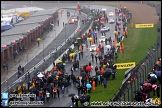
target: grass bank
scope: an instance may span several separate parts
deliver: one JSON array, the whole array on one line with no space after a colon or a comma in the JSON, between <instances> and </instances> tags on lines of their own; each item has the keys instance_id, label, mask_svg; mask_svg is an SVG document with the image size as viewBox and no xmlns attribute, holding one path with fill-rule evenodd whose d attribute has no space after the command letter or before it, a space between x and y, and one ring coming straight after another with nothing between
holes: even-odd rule
<instances>
[{"instance_id":1,"label":"grass bank","mask_svg":"<svg viewBox=\"0 0 162 108\"><path fill-rule=\"evenodd\" d=\"M134 62L137 64L146 56L146 51L148 51L148 47L149 48L156 42L158 37L157 28L158 25L156 24L154 28L146 28L140 29L134 28L130 28L129 24L128 27L128 38L125 38L123 42L124 42L125 49L124 50L122 53L118 53L118 59L117 63ZM126 70L117 70L116 80L109 80L107 84L107 88L106 89L101 85L97 86L96 90L94 91L90 94L91 98L91 101L109 101L110 98L111 100L116 92L117 92L121 85L122 81L124 78L124 74Z\"/></svg>"}]
</instances>

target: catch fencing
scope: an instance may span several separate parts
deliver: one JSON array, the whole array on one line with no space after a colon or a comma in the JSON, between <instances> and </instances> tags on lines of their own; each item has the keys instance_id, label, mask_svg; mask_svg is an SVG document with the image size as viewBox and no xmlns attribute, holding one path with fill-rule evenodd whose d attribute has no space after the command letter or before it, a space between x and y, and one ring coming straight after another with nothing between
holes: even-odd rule
<instances>
[{"instance_id":1,"label":"catch fencing","mask_svg":"<svg viewBox=\"0 0 162 108\"><path fill-rule=\"evenodd\" d=\"M2 91L0 92L11 92L16 89L23 84L28 84L29 81L31 81L31 79L37 76L37 73L43 71L49 67L53 62L54 61L69 48L70 48L71 45L75 42L78 37L82 37L80 36L87 31L87 28L88 30L92 22L92 20L90 20L88 24L85 25L85 27L81 27L79 30L81 31L79 32L74 33L72 37L66 40L65 44L63 46L61 43L59 48L55 48L55 52L53 53L48 54L50 55L49 57L45 57L44 61L43 59L42 62L37 64L38 65L33 66L34 68L34 69L30 71L33 71L29 73L31 74L26 73L22 76L15 82L10 86L9 86L5 89ZM82 12L85 14L84 12L86 12L86 15L88 11L89 13L90 11L90 9L88 8L84 7L84 9L82 9ZM87 10L89 9L89 11Z\"/></svg>"},{"instance_id":2,"label":"catch fencing","mask_svg":"<svg viewBox=\"0 0 162 108\"><path fill-rule=\"evenodd\" d=\"M146 51L147 55L143 60L142 59L138 65L132 69L129 69L126 73L125 79L123 80L122 85L119 89L117 93L115 94L114 95L113 99L110 99L110 101L134 101L134 94L133 92L140 89L140 88L139 84L147 79L148 73L151 69L152 70L158 57L161 57L161 22L160 22L161 20L159 19L159 26L158 24L157 32L159 32L158 36L158 40L157 41L149 50L150 51ZM161 14L160 11L161 13L159 6L155 4L148 2L144 2L147 4L156 8L157 14L159 17L160 19Z\"/></svg>"}]
</instances>

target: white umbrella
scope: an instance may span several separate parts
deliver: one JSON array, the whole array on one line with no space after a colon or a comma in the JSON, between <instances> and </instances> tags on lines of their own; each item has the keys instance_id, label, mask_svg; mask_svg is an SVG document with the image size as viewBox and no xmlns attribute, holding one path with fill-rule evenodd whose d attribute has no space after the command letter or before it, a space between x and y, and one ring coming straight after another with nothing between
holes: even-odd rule
<instances>
[{"instance_id":1,"label":"white umbrella","mask_svg":"<svg viewBox=\"0 0 162 108\"><path fill-rule=\"evenodd\" d=\"M112 48L110 47L112 46L108 45L105 47L110 50Z\"/></svg>"},{"instance_id":2,"label":"white umbrella","mask_svg":"<svg viewBox=\"0 0 162 108\"><path fill-rule=\"evenodd\" d=\"M45 76L40 72L37 76L37 77L41 78Z\"/></svg>"}]
</instances>

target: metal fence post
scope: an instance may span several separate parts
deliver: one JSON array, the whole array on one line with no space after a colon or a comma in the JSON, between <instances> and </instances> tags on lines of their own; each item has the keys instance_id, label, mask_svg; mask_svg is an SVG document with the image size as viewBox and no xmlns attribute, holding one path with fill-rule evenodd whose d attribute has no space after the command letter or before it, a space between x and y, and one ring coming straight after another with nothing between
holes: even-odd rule
<instances>
[{"instance_id":1,"label":"metal fence post","mask_svg":"<svg viewBox=\"0 0 162 108\"><path fill-rule=\"evenodd\" d=\"M151 68L152 64L153 60L152 62L152 57L149 53L148 51L147 53L150 58L149 59L150 63L149 61L149 71Z\"/></svg>"},{"instance_id":2,"label":"metal fence post","mask_svg":"<svg viewBox=\"0 0 162 108\"><path fill-rule=\"evenodd\" d=\"M148 49L151 51L149 53L151 57L152 62L151 63L151 69L154 65L154 56L152 52L152 50Z\"/></svg>"},{"instance_id":3,"label":"metal fence post","mask_svg":"<svg viewBox=\"0 0 162 108\"><path fill-rule=\"evenodd\" d=\"M146 59L144 63L142 66L144 66L145 69L144 74L144 79L147 79L146 75L147 76L146 74L147 72L148 71L146 65L147 67L147 64Z\"/></svg>"},{"instance_id":4,"label":"metal fence post","mask_svg":"<svg viewBox=\"0 0 162 108\"><path fill-rule=\"evenodd\" d=\"M129 88L124 84L123 84L126 88L128 91L128 102L129 100Z\"/></svg>"},{"instance_id":5,"label":"metal fence post","mask_svg":"<svg viewBox=\"0 0 162 108\"><path fill-rule=\"evenodd\" d=\"M124 102L125 100L125 93L120 89L119 89L124 95Z\"/></svg>"},{"instance_id":6,"label":"metal fence post","mask_svg":"<svg viewBox=\"0 0 162 108\"><path fill-rule=\"evenodd\" d=\"M141 72L139 71L138 71L140 74L140 82L142 82ZM143 69L144 68L138 67L142 69L143 72ZM143 80L144 82L144 79Z\"/></svg>"}]
</instances>

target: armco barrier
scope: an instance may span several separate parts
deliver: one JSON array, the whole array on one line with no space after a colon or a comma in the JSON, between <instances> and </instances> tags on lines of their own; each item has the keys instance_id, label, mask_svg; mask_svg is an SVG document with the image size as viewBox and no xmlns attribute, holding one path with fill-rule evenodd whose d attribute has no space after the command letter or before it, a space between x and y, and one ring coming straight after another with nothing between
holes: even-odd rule
<instances>
[{"instance_id":1,"label":"armco barrier","mask_svg":"<svg viewBox=\"0 0 162 108\"><path fill-rule=\"evenodd\" d=\"M56 47L54 51L50 53L47 57L44 58L44 60L40 61L37 65L33 66L33 68L28 71L29 73L30 74L26 73L17 80L14 82L8 87L0 91L3 92L8 91L8 92L12 91L18 87L19 86L25 83L26 83L34 77L38 72L43 71L49 67L49 65L53 63L53 61L54 61L64 52L69 48L77 37L81 36L80 34L84 33L90 26L92 22L92 20L89 20L91 21L87 24L86 25L85 27L80 29L81 31L79 34L76 29L75 33L70 36L71 37L67 39L66 42L65 42L60 45L61 46L57 48ZM87 8L85 8L86 10L87 12Z\"/></svg>"},{"instance_id":2,"label":"armco barrier","mask_svg":"<svg viewBox=\"0 0 162 108\"><path fill-rule=\"evenodd\" d=\"M110 101L134 101L134 94L133 92L137 90L139 90L139 83L140 83L146 80L147 78L148 73L154 66L154 64L157 59L157 58L161 56L161 23L159 22L158 30L157 30L159 33L158 39L156 43L150 48L148 52L147 53L146 51L147 55L143 60L142 59L138 65L137 63L137 66L132 69L128 70L126 74L127 74L126 77L121 84L123 85L119 88L119 90L118 91ZM159 11L159 6L158 6L155 4L148 2L150 1L146 2L144 0L144 3L149 4L147 5L152 6L156 8L157 14L157 15L161 16L160 9Z\"/></svg>"}]
</instances>

